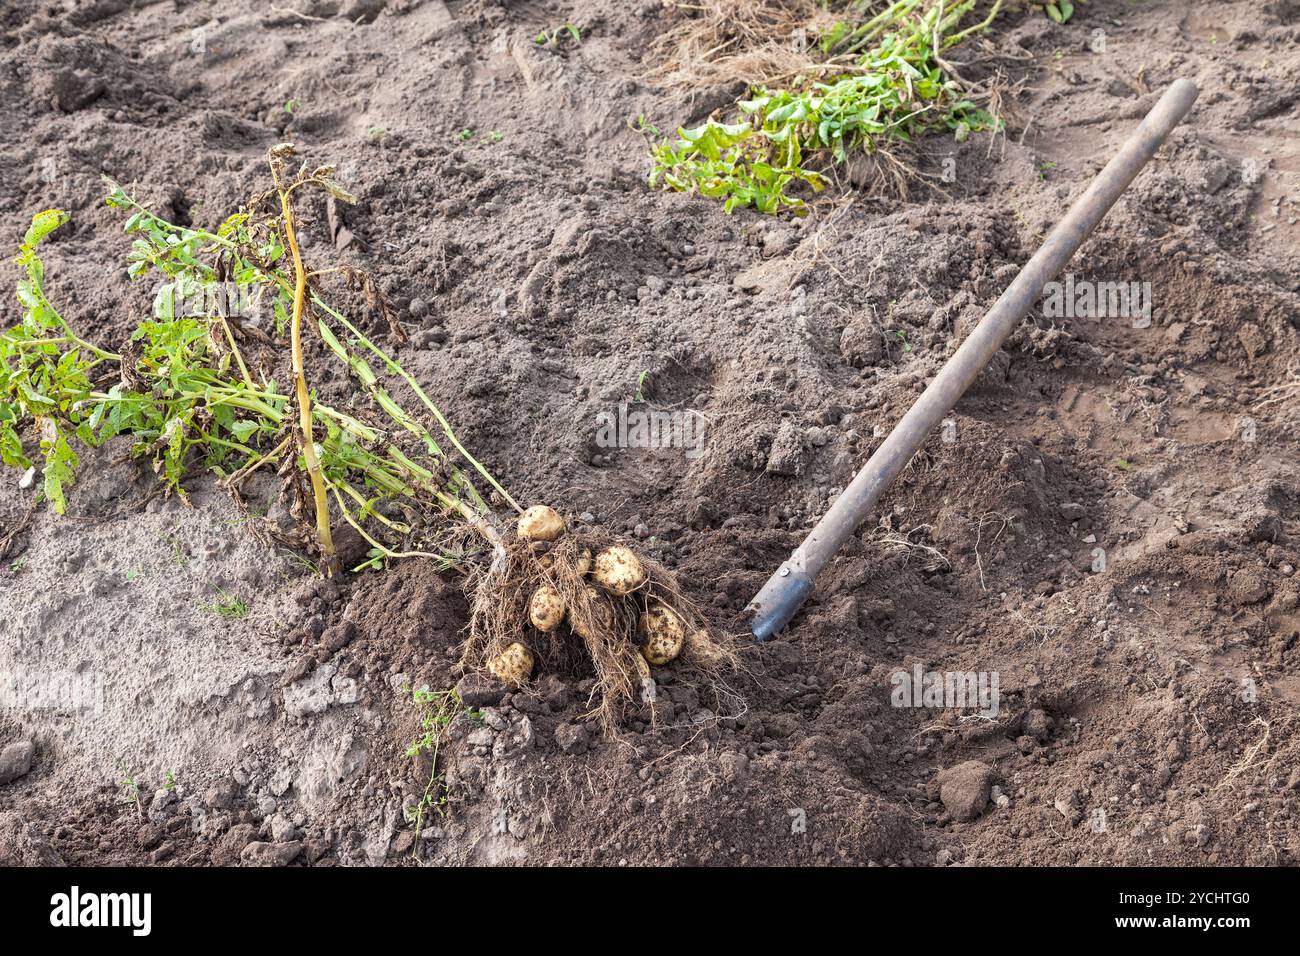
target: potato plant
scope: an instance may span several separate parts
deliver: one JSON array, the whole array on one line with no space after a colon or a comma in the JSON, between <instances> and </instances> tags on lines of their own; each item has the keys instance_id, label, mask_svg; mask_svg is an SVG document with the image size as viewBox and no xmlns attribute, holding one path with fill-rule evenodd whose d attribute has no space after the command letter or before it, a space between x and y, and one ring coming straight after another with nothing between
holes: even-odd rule
<instances>
[{"instance_id":1,"label":"potato plant","mask_svg":"<svg viewBox=\"0 0 1300 956\"><path fill-rule=\"evenodd\" d=\"M846 162L854 149L872 155L935 130L948 130L961 142L972 132L996 127L996 119L972 100L943 57L945 52L972 34L988 29L1000 11L1001 0L996 0L983 20L966 25L976 6L975 0L947 4L941 0L898 0L876 15L859 23L842 21L820 39L823 52L844 61L840 75L828 82L809 80L784 89L754 88L750 97L737 103L741 115L734 124L710 120L700 127L678 129L678 140L653 146L649 185L724 199L726 212L750 206L770 215L786 209L800 216L806 212L805 200L790 190L802 183L819 192L825 181L819 167Z\"/></svg>"},{"instance_id":2,"label":"potato plant","mask_svg":"<svg viewBox=\"0 0 1300 956\"><path fill-rule=\"evenodd\" d=\"M186 495L182 481L196 465L216 474L233 493L259 469L275 470L284 480L293 508L316 528L318 557L332 571L331 523L338 519L354 527L372 547L371 563L412 554L433 558L449 566L463 559L463 551L445 531L447 513L482 529L491 508L466 472L475 469L511 506L513 501L460 444L442 414L432 409L447 442L465 455L453 463L423 424L396 404L360 352L372 352L390 372L409 379L406 372L309 286L301 258L285 255L292 247L285 221L246 211L229 218L213 231L176 226L151 213L114 183L107 202L130 213L124 229L135 238L127 261L130 276L162 275L152 314L115 353L75 334L47 297L38 244L69 217L56 209L36 215L20 250L22 323L0 336L0 446L5 464L26 468L34 464L20 436L23 424L34 424L42 463L44 496L62 513L78 462L76 444L97 445L119 435L130 435L135 455L148 458L170 492ZM178 314L176 302L220 302L220 297L194 294L229 281L251 298L271 300L276 315L303 320L305 299L311 296L318 335L368 388L375 410L364 416L313 401L307 389L299 339L291 357L292 392L276 385L278 351L218 309L204 315ZM277 177L277 199L299 187L329 180L321 168L286 185ZM250 344L260 350L259 361L245 357Z\"/></svg>"},{"instance_id":3,"label":"potato plant","mask_svg":"<svg viewBox=\"0 0 1300 956\"><path fill-rule=\"evenodd\" d=\"M337 200L350 201L326 166L289 172L292 147L280 146L271 151L272 189L211 230L168 223L112 182L107 202L127 215L123 228L133 238L126 269L132 278L159 277L151 314L115 352L80 337L47 296L39 245L69 217L56 209L37 214L20 248L22 321L0 337L0 451L6 464L32 470L40 460L44 496L60 514L75 480L79 446L96 446L118 436L130 437L134 456L148 460L168 491L184 497L194 471L211 472L234 497L259 470L277 475L297 525L272 532L318 557L325 573L339 573L333 543L337 521L352 527L372 549L358 570L400 558L420 558L469 571L474 604L464 661L518 687L530 681L536 665L594 668L601 697L593 711L611 732L629 703L654 701L650 664L664 667L681 655L715 682L735 658L663 570L616 541L574 536L559 512L542 505L524 510L464 446L420 383L326 298L326 278L364 291L373 308L392 320L370 277L345 267L313 272L303 260L292 201L299 189L321 189ZM323 402L310 388L311 361L339 361L359 387L365 408L342 409ZM245 323L218 292L234 287L237 301L258 303L275 315L275 337ZM421 407L408 410L389 390L396 381L404 385ZM305 333L311 333L319 347L309 352Z\"/></svg>"},{"instance_id":4,"label":"potato plant","mask_svg":"<svg viewBox=\"0 0 1300 956\"><path fill-rule=\"evenodd\" d=\"M326 274L362 288L387 318L387 306L365 275L346 268L310 273L297 250L291 196L301 188L320 188L344 202L353 198L332 181L330 166L286 175L287 147L276 147L271 158L275 191L256 198L212 233L174 226L146 210L118 187L109 195L109 204L133 210L126 231L143 236L135 242L137 276L156 269L173 281L187 285L215 283L229 276L247 297L270 303L279 329L288 331L297 429L285 428L284 416L274 421L276 444L235 473L228 485L239 483L258 468L275 466L288 456L296 456L311 485L296 496L304 511L309 497L321 555L330 564L330 507L372 545L372 561L427 553L408 545L416 524L430 524L428 510L454 514L484 531L490 507L469 474L476 473L507 507L517 508L512 498L458 440L444 415L410 374L361 331L350 318L327 302L319 283ZM302 338L303 324L308 322L330 352L344 362L372 400L374 414L368 425L327 406L315 407L306 378ZM386 383L405 381L437 425L441 443L421 420L398 404ZM218 314L207 318L213 344L228 344L245 379L249 375L226 318ZM409 546L397 550L380 541L367 526L377 525ZM394 517L384 503L394 503L406 517ZM193 254L197 247L205 251L206 263ZM455 449L455 462L442 445Z\"/></svg>"}]
</instances>

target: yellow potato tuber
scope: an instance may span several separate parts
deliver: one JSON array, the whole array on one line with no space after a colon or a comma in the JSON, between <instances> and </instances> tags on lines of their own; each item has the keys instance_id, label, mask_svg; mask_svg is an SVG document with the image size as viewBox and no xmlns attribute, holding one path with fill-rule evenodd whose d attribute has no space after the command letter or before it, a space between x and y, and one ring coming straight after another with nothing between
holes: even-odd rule
<instances>
[{"instance_id":1,"label":"yellow potato tuber","mask_svg":"<svg viewBox=\"0 0 1300 956\"><path fill-rule=\"evenodd\" d=\"M650 605L640 618L638 624L638 635L641 641L643 655L650 664L661 666L675 659L681 651L685 635L685 628L681 619L673 610L662 604L657 602Z\"/></svg>"},{"instance_id":2,"label":"yellow potato tuber","mask_svg":"<svg viewBox=\"0 0 1300 956\"><path fill-rule=\"evenodd\" d=\"M532 653L522 643L516 642L511 644L498 656L489 661L488 668L493 675L505 683L520 686L527 682L533 670L534 662Z\"/></svg>"},{"instance_id":3,"label":"yellow potato tuber","mask_svg":"<svg viewBox=\"0 0 1300 956\"><path fill-rule=\"evenodd\" d=\"M726 660L726 655L710 638L708 632L703 629L686 633L683 646L686 653L686 659L696 665L711 669L721 666Z\"/></svg>"},{"instance_id":4,"label":"yellow potato tuber","mask_svg":"<svg viewBox=\"0 0 1300 956\"><path fill-rule=\"evenodd\" d=\"M595 581L611 593L622 596L634 591L646 581L647 577L643 565L633 552L625 546L617 545L608 548L596 556L592 576Z\"/></svg>"},{"instance_id":5,"label":"yellow potato tuber","mask_svg":"<svg viewBox=\"0 0 1300 956\"><path fill-rule=\"evenodd\" d=\"M517 531L520 538L525 540L550 542L555 540L565 531L565 524L562 517L553 509L544 505L536 505L525 510L518 520Z\"/></svg>"},{"instance_id":6,"label":"yellow potato tuber","mask_svg":"<svg viewBox=\"0 0 1300 956\"><path fill-rule=\"evenodd\" d=\"M558 628L563 621L566 609L563 598L555 588L545 584L533 594L530 603L530 621L539 631L550 632Z\"/></svg>"}]
</instances>

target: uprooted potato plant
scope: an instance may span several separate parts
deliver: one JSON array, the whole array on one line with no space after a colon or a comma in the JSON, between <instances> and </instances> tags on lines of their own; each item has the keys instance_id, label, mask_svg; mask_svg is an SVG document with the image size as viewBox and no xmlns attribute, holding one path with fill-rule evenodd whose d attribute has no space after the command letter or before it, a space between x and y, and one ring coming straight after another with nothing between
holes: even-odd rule
<instances>
[{"instance_id":1,"label":"uprooted potato plant","mask_svg":"<svg viewBox=\"0 0 1300 956\"><path fill-rule=\"evenodd\" d=\"M80 449L127 436L134 456L148 460L168 491L184 497L192 473L206 469L242 504L241 489L257 472L274 473L294 524L288 530L261 520L249 524L314 558L322 574L342 574L335 533L344 526L370 547L366 558L350 570L380 569L390 560L412 558L468 571L473 607L464 661L518 687L530 681L536 666L595 671L593 714L613 733L628 706L654 705L652 667L681 659L724 695L723 671L735 666L735 657L664 570L611 540L579 540L557 512L541 505L525 511L457 438L449 422L418 381L328 298L332 283L361 294L399 341L405 336L371 277L350 267L309 270L297 239L295 199L314 189L329 203L353 201L327 166L289 170L294 148L281 144L269 153L273 190L253 198L213 230L175 225L156 215L113 182L107 202L127 214L130 277L158 276L152 312L115 351L81 336L48 296L39 245L70 217L57 209L35 215L20 249L22 322L0 336L0 456L5 464L42 474L41 494L62 514L74 489ZM323 402L311 387L311 368L318 362L341 362L360 389L344 408ZM275 317L270 333L245 318L257 309ZM415 411L398 402L402 390L416 399Z\"/></svg>"}]
</instances>

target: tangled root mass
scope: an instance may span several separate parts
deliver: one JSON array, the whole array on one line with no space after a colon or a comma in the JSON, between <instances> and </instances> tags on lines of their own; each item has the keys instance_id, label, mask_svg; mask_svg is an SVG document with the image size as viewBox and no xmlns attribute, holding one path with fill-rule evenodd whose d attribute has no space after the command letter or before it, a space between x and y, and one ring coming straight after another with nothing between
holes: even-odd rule
<instances>
[{"instance_id":1,"label":"tangled root mass","mask_svg":"<svg viewBox=\"0 0 1300 956\"><path fill-rule=\"evenodd\" d=\"M711 629L699 607L681 592L672 573L656 562L636 555L643 578L626 593L597 584L596 559L612 547L621 555L626 547L606 535L565 532L548 541L514 535L503 541L497 559L471 582L473 596L469 634L461 661L465 667L509 672L493 662L519 659L518 644L530 654L538 673L591 674L595 679L590 717L600 720L606 733L614 736L631 711L648 707L654 720L655 673L642 649L646 629L675 614L683 632L680 654L661 666L674 668L680 679L698 678L719 702L735 703L736 695L726 683L726 675L738 666L733 640ZM563 606L563 623L546 631L534 624L534 595L548 587L547 602L557 595ZM663 654L650 654L658 662Z\"/></svg>"}]
</instances>

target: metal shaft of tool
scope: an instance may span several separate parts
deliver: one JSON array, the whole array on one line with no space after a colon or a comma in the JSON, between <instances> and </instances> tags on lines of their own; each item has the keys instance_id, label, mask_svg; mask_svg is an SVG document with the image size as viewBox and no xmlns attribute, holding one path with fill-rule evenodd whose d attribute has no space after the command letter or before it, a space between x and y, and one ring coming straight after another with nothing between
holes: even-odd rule
<instances>
[{"instance_id":1,"label":"metal shaft of tool","mask_svg":"<svg viewBox=\"0 0 1300 956\"><path fill-rule=\"evenodd\" d=\"M772 576L747 607L753 613L752 632L758 640L764 641L783 629L811 592L814 579L866 516L934 428L953 407L1041 296L1044 286L1057 275L1193 105L1199 91L1193 82L1182 78L1171 85L1118 152L1084 192L1038 250L798 548Z\"/></svg>"}]
</instances>

